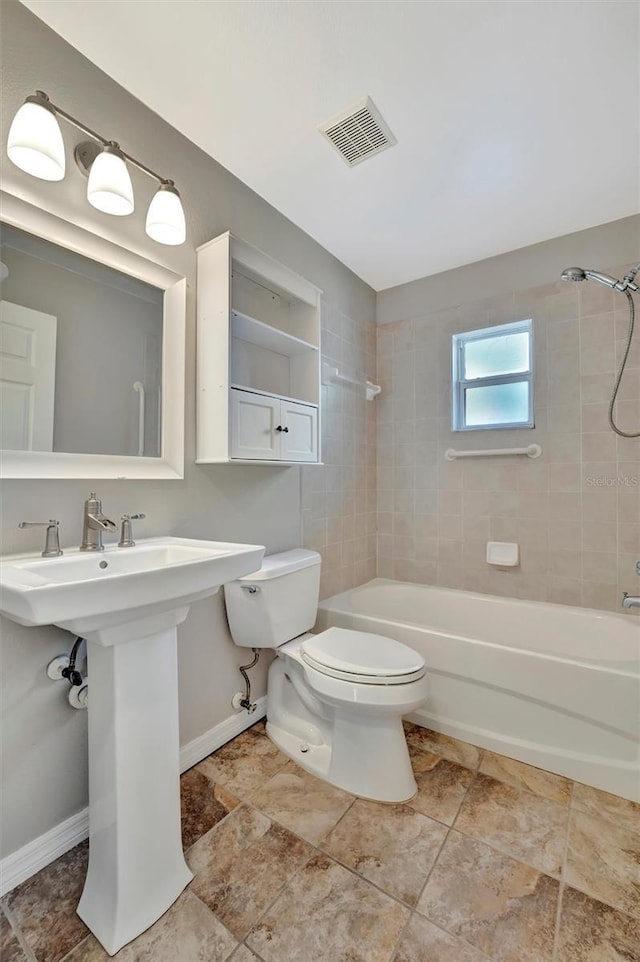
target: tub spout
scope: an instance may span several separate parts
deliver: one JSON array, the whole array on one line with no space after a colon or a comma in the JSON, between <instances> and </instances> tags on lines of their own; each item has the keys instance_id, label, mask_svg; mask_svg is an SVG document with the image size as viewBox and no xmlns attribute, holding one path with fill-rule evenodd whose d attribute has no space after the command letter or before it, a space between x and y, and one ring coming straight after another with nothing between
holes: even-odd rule
<instances>
[{"instance_id":1,"label":"tub spout","mask_svg":"<svg viewBox=\"0 0 640 962\"><path fill-rule=\"evenodd\" d=\"M622 609L630 609L634 607L640 607L640 596L629 596L627 592L624 592L623 596L622 605Z\"/></svg>"}]
</instances>

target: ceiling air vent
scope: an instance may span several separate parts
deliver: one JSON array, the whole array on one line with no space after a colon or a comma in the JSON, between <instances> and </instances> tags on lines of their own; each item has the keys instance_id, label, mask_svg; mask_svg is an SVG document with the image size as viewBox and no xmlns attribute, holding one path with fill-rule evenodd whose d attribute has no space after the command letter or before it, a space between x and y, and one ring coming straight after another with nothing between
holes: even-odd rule
<instances>
[{"instance_id":1,"label":"ceiling air vent","mask_svg":"<svg viewBox=\"0 0 640 962\"><path fill-rule=\"evenodd\" d=\"M396 139L370 98L366 98L339 115L333 117L319 127L320 132L326 137L350 167L396 144Z\"/></svg>"}]
</instances>

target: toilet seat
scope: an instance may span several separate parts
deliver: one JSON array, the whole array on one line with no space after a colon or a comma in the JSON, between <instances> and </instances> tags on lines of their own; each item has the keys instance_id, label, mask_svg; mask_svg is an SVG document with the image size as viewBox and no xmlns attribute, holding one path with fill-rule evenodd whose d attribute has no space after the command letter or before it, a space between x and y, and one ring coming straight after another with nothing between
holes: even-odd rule
<instances>
[{"instance_id":1,"label":"toilet seat","mask_svg":"<svg viewBox=\"0 0 640 962\"><path fill-rule=\"evenodd\" d=\"M421 656L398 641L376 634L333 627L319 634L308 636L300 645L300 656L305 664L322 674L355 683L373 685L392 685L405 684L421 679L425 673L425 663Z\"/></svg>"}]
</instances>

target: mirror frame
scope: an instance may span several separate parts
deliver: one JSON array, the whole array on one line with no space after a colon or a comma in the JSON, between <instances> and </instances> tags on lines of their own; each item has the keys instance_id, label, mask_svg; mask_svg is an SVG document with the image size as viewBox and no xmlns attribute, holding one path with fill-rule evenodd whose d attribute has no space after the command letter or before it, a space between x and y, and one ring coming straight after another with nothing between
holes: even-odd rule
<instances>
[{"instance_id":1,"label":"mirror frame","mask_svg":"<svg viewBox=\"0 0 640 962\"><path fill-rule=\"evenodd\" d=\"M5 191L0 191L0 212L2 221L164 290L162 352L162 420L160 457L151 457L6 450L0 451L0 478L29 479L182 479L184 475L185 349L187 283L185 278L150 260L67 221Z\"/></svg>"}]
</instances>

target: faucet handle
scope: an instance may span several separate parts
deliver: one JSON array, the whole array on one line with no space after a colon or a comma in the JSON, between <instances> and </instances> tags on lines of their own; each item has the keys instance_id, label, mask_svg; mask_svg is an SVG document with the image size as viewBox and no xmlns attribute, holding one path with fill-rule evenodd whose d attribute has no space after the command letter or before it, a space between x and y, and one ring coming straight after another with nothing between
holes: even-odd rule
<instances>
[{"instance_id":1,"label":"faucet handle","mask_svg":"<svg viewBox=\"0 0 640 962\"><path fill-rule=\"evenodd\" d=\"M47 530L46 529L45 547L41 554L42 557L56 557L61 556L64 552L60 549L59 538L59 521L55 519L50 519L52 520L39 522L23 521L18 524L19 529L38 526L45 526Z\"/></svg>"},{"instance_id":2,"label":"faucet handle","mask_svg":"<svg viewBox=\"0 0 640 962\"><path fill-rule=\"evenodd\" d=\"M132 528L131 521L134 520L143 519L147 516L143 513L137 513L133 514L123 514L121 518L121 536L117 547L130 547L135 545L132 534Z\"/></svg>"}]
</instances>

